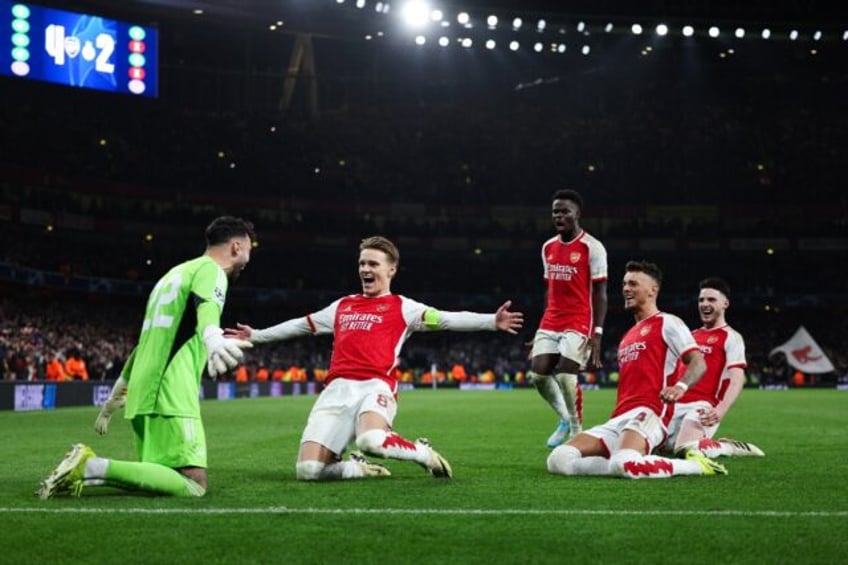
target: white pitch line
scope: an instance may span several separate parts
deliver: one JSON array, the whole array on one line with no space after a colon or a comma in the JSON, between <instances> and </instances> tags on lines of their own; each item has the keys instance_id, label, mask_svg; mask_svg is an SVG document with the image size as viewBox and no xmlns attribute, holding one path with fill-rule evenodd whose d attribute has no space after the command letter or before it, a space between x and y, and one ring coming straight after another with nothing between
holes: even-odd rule
<instances>
[{"instance_id":1,"label":"white pitch line","mask_svg":"<svg viewBox=\"0 0 848 565\"><path fill-rule=\"evenodd\" d=\"M257 515L272 514L307 514L319 515L323 514L344 515L352 514L397 515L492 515L567 516L665 516L793 518L806 517L823 518L848 517L848 511L767 511L719 510L583 510L576 509L562 510L506 509L414 509L324 508L298 508L278 507L256 508L122 508L57 508L35 507L14 507L12 508L0 508L0 513L87 514L135 514L216 515L253 514Z\"/></svg>"}]
</instances>

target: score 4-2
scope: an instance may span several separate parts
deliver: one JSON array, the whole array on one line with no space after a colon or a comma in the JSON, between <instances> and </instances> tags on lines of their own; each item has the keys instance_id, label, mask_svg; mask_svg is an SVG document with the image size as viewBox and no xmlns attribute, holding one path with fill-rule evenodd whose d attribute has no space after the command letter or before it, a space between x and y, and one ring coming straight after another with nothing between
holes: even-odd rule
<instances>
[{"instance_id":1,"label":"score 4-2","mask_svg":"<svg viewBox=\"0 0 848 565\"><path fill-rule=\"evenodd\" d=\"M100 32L93 39L85 39L72 35L66 35L65 25L50 24L45 29L45 50L50 55L57 66L65 66L66 58L73 59L79 56L86 62L94 62L94 69L99 72L113 75L115 66L111 61L115 49L115 39L111 34Z\"/></svg>"}]
</instances>

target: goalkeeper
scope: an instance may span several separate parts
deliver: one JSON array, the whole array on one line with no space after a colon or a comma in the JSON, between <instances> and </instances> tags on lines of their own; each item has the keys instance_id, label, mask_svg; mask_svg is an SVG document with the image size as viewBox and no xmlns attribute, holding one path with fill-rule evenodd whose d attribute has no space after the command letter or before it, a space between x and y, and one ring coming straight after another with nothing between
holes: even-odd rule
<instances>
[{"instance_id":1,"label":"goalkeeper","mask_svg":"<svg viewBox=\"0 0 848 565\"><path fill-rule=\"evenodd\" d=\"M235 280L248 263L255 236L252 223L225 215L214 220L206 229L206 252L201 256L175 266L158 281L149 296L139 339L95 422L96 432L106 434L112 412L125 404L125 418L131 421L139 462L100 458L86 445L77 443L42 484L36 494L44 500L59 494L79 495L85 486L105 485L175 496L204 496L207 486L207 457L204 427L200 414L199 387L204 367L213 378L236 367L250 343L223 337L220 320L229 283Z\"/></svg>"}]
</instances>

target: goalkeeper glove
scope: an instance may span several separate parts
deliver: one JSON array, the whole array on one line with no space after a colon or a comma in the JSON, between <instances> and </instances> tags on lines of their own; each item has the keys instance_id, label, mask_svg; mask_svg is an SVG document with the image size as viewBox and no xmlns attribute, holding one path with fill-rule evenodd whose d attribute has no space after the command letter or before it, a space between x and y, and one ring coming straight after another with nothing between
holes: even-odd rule
<instances>
[{"instance_id":1,"label":"goalkeeper glove","mask_svg":"<svg viewBox=\"0 0 848 565\"><path fill-rule=\"evenodd\" d=\"M250 341L224 338L222 328L211 326L204 331L203 337L207 351L207 370L210 377L215 378L237 367L244 356L243 350L254 346Z\"/></svg>"},{"instance_id":2,"label":"goalkeeper glove","mask_svg":"<svg viewBox=\"0 0 848 565\"><path fill-rule=\"evenodd\" d=\"M107 433L110 420L113 413L124 406L126 402L127 386L127 381L121 375L115 383L108 399L104 402L96 419L94 426L95 431L100 435L104 435Z\"/></svg>"}]
</instances>

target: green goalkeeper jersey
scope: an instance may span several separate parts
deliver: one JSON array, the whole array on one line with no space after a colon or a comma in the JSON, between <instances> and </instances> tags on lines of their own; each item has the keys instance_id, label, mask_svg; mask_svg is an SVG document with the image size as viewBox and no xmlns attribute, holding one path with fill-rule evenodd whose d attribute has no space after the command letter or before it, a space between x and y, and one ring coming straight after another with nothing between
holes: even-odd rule
<instances>
[{"instance_id":1,"label":"green goalkeeper jersey","mask_svg":"<svg viewBox=\"0 0 848 565\"><path fill-rule=\"evenodd\" d=\"M159 415L200 418L199 386L207 360L206 348L202 337L204 329L210 326L219 326L228 286L227 276L217 263L206 255L175 266L157 282L148 299L139 341L122 370L122 374L129 384L124 418L131 419L139 415Z\"/></svg>"}]
</instances>

